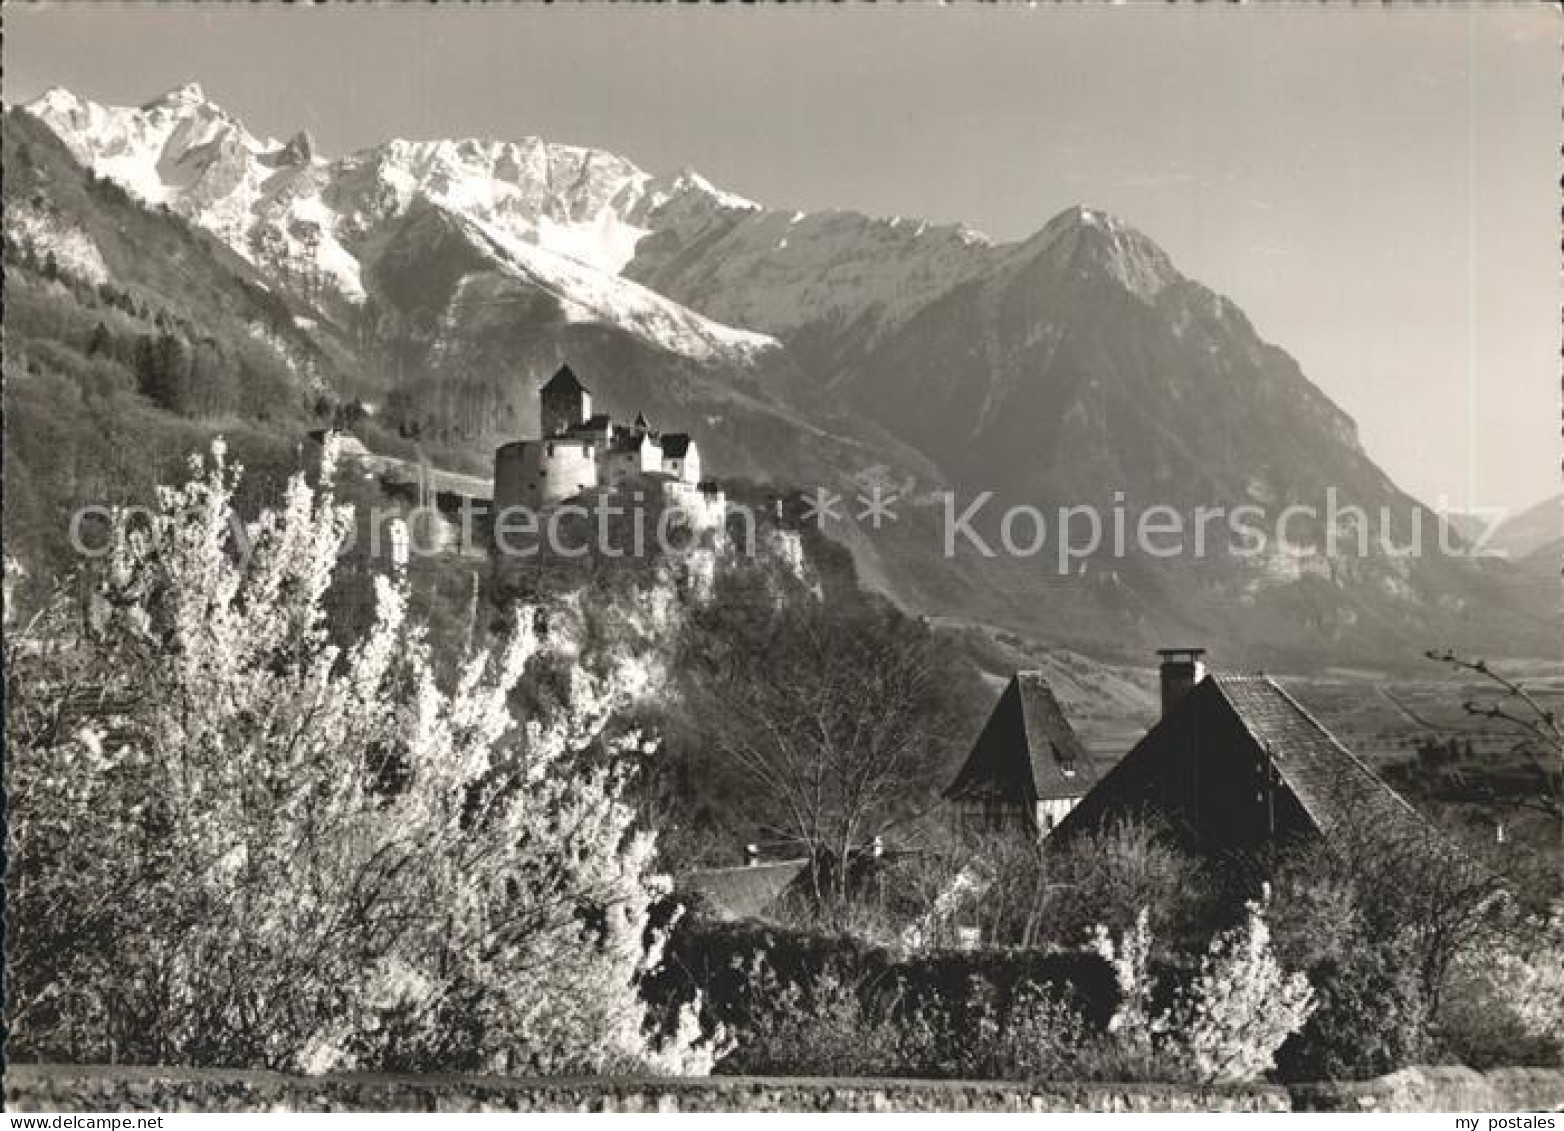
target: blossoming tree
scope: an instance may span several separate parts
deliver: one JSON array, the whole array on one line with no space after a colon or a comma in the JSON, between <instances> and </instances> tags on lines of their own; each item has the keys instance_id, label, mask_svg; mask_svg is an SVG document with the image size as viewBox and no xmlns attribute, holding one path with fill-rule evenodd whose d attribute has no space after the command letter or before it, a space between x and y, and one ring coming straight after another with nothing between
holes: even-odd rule
<instances>
[{"instance_id":1,"label":"blossoming tree","mask_svg":"<svg viewBox=\"0 0 1564 1131\"><path fill-rule=\"evenodd\" d=\"M1274 1067L1275 1054L1288 1037L1300 1030L1314 1009L1313 993L1305 975L1286 972L1274 956L1261 902L1249 902L1242 923L1213 937L1195 979L1178 993L1170 1007L1154 1012L1152 1002L1154 986L1150 968L1152 938L1145 910L1117 942L1105 928L1098 927L1089 946L1112 965L1122 1000L1108 1028L1126 1054L1159 1061L1163 1073L1205 1083L1254 1080Z\"/></svg>"},{"instance_id":2,"label":"blossoming tree","mask_svg":"<svg viewBox=\"0 0 1564 1131\"><path fill-rule=\"evenodd\" d=\"M318 487L296 475L278 507L242 524L231 506L241 469L229 466L220 443L184 487L165 489L149 523L115 522L115 547L83 628L67 631L60 616L7 653L11 790L13 1048L54 1056L273 1067L309 1071L355 1068L532 1072L709 1071L714 1049L700 1042L691 1014L674 1035L651 1035L637 982L661 957L652 911L667 882L651 873L652 834L638 829L623 790L645 744L603 732L623 692L617 676L574 672L566 706L518 725L508 700L528 661L544 649L526 608L501 646L469 656L452 679L438 680L398 570L377 580L374 624L359 640L332 643L326 599L352 514L332 498L335 444L327 442Z\"/></svg>"}]
</instances>

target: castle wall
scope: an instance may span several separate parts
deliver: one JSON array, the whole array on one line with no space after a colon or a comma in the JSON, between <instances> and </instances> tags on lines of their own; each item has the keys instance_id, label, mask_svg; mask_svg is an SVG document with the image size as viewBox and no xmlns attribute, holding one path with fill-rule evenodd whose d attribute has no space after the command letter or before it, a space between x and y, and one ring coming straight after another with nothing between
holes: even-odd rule
<instances>
[{"instance_id":1,"label":"castle wall","mask_svg":"<svg viewBox=\"0 0 1564 1131\"><path fill-rule=\"evenodd\" d=\"M661 470L688 484L699 484L701 477L701 465L698 450L692 440L683 457L664 457Z\"/></svg>"},{"instance_id":2,"label":"castle wall","mask_svg":"<svg viewBox=\"0 0 1564 1131\"><path fill-rule=\"evenodd\" d=\"M545 439L514 442L503 446L496 453L494 496L497 512L516 505L535 509L558 502L598 486L599 480L594 446L562 439Z\"/></svg>"},{"instance_id":3,"label":"castle wall","mask_svg":"<svg viewBox=\"0 0 1564 1131\"><path fill-rule=\"evenodd\" d=\"M598 454L599 482L612 487L625 479L662 470L662 458L659 448L647 438L643 438L637 446L629 450L601 449Z\"/></svg>"},{"instance_id":4,"label":"castle wall","mask_svg":"<svg viewBox=\"0 0 1564 1131\"><path fill-rule=\"evenodd\" d=\"M525 449L536 441L519 441L503 445L496 450L493 479L494 507L497 512L509 508L526 505L526 486L530 481Z\"/></svg>"},{"instance_id":5,"label":"castle wall","mask_svg":"<svg viewBox=\"0 0 1564 1131\"><path fill-rule=\"evenodd\" d=\"M720 491L705 491L684 480L663 480L663 492L665 500L679 507L684 513L692 529L698 531L722 528L725 522L727 510L725 495Z\"/></svg>"},{"instance_id":6,"label":"castle wall","mask_svg":"<svg viewBox=\"0 0 1564 1131\"><path fill-rule=\"evenodd\" d=\"M574 437L593 444L601 450L610 444L614 436L614 427L612 422L604 422L601 427L589 428L580 424L573 426L570 430Z\"/></svg>"}]
</instances>

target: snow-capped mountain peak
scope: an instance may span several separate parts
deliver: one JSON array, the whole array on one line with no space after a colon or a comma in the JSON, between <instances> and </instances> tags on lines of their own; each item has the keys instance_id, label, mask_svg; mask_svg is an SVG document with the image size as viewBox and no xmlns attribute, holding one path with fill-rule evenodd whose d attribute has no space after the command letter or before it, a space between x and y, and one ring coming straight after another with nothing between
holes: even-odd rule
<instances>
[{"instance_id":1,"label":"snow-capped mountain peak","mask_svg":"<svg viewBox=\"0 0 1564 1131\"><path fill-rule=\"evenodd\" d=\"M161 107L180 108L199 106L208 103L204 90L198 82L190 81L170 89L144 105L142 109L149 110Z\"/></svg>"},{"instance_id":2,"label":"snow-capped mountain peak","mask_svg":"<svg viewBox=\"0 0 1564 1131\"><path fill-rule=\"evenodd\" d=\"M1183 278L1164 251L1151 239L1121 219L1105 211L1077 204L1055 215L1036 235L1016 246L1010 258L1015 262L1047 261L1055 270L1069 271L1081 278L1096 276L1110 279L1132 294L1150 304L1161 290Z\"/></svg>"},{"instance_id":3,"label":"snow-capped mountain peak","mask_svg":"<svg viewBox=\"0 0 1564 1131\"><path fill-rule=\"evenodd\" d=\"M326 309L363 301L362 262L383 230L422 198L496 229L508 239L528 243L610 275L619 274L654 227L654 214L666 213L669 222L690 226L722 212L759 211L759 205L717 188L691 169L672 177L655 177L617 154L530 137L514 141L474 138L415 141L395 139L334 160L321 156L311 136L301 131L286 143L256 138L233 116L209 100L199 84L190 81L138 107L100 105L57 87L24 107L51 127L82 162L152 204L165 204L213 233L263 270L280 277L303 299Z\"/></svg>"},{"instance_id":4,"label":"snow-capped mountain peak","mask_svg":"<svg viewBox=\"0 0 1564 1131\"><path fill-rule=\"evenodd\" d=\"M488 244L486 249L502 272L553 296L567 321L613 325L634 330L637 335L674 353L702 361L745 360L780 345L770 336L725 326L700 315L632 281L598 272L570 257L518 239L496 226L458 214L452 218L474 241Z\"/></svg>"},{"instance_id":5,"label":"snow-capped mountain peak","mask_svg":"<svg viewBox=\"0 0 1564 1131\"><path fill-rule=\"evenodd\" d=\"M702 195L710 198L724 208L743 210L761 210L761 205L739 195L720 189L693 168L684 167L667 188L667 196L671 197L691 193Z\"/></svg>"},{"instance_id":6,"label":"snow-capped mountain peak","mask_svg":"<svg viewBox=\"0 0 1564 1131\"><path fill-rule=\"evenodd\" d=\"M535 246L609 276L625 275L720 322L775 335L821 321L850 323L867 311L876 322L892 323L986 266L998 248L967 226L876 219L854 212L795 213L772 210L718 187L692 168L657 176L615 153L528 137L512 141L477 138L390 140L335 159L322 156L306 133L286 142L257 139L234 117L208 100L198 83L187 83L140 107L103 106L57 89L25 107L59 134L78 159L150 203L166 205L208 230L326 316L349 316L366 298L363 277L390 227L421 199L483 224L513 242ZM688 275L691 248L706 250L696 275Z\"/></svg>"}]
</instances>

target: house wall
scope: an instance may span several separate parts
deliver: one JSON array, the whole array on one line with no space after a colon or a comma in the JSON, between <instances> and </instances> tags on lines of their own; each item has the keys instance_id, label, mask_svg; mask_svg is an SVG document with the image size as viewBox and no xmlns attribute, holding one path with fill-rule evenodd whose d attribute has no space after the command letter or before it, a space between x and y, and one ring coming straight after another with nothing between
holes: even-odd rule
<instances>
[{"instance_id":1,"label":"house wall","mask_svg":"<svg viewBox=\"0 0 1564 1131\"><path fill-rule=\"evenodd\" d=\"M1036 804L1035 811L1036 827L1045 836L1051 832L1078 803L1079 798L1053 798L1040 800Z\"/></svg>"},{"instance_id":2,"label":"house wall","mask_svg":"<svg viewBox=\"0 0 1564 1131\"><path fill-rule=\"evenodd\" d=\"M693 520L699 529L722 529L726 523L727 511L725 492L720 491L705 491L697 488L694 492L692 507Z\"/></svg>"},{"instance_id":3,"label":"house wall","mask_svg":"<svg viewBox=\"0 0 1564 1131\"><path fill-rule=\"evenodd\" d=\"M953 802L958 827L965 833L984 834L1030 831L1029 815L1023 805L995 796L979 798L962 798Z\"/></svg>"},{"instance_id":4,"label":"house wall","mask_svg":"<svg viewBox=\"0 0 1564 1131\"><path fill-rule=\"evenodd\" d=\"M984 833L1026 830L1046 837L1079 802L1077 798L1044 799L1036 802L1030 814L1022 804L995 797L983 799L966 798L953 802L959 827L965 832Z\"/></svg>"}]
</instances>

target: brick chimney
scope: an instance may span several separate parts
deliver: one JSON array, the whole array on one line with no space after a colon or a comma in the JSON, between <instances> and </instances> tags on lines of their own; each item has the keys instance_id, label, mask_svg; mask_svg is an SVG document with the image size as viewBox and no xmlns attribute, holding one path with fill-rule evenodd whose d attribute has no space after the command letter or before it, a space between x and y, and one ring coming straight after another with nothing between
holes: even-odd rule
<instances>
[{"instance_id":1,"label":"brick chimney","mask_svg":"<svg viewBox=\"0 0 1564 1131\"><path fill-rule=\"evenodd\" d=\"M1206 671L1203 659L1205 648L1168 648L1158 650L1160 661L1160 680L1162 716L1167 717L1180 701L1205 677Z\"/></svg>"}]
</instances>

